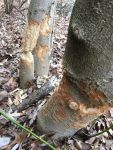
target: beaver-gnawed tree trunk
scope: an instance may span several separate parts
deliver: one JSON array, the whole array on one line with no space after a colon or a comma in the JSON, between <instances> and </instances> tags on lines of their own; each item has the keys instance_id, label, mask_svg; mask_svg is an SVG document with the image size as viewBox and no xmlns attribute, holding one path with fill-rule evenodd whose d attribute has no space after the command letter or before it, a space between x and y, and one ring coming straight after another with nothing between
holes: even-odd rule
<instances>
[{"instance_id":1,"label":"beaver-gnawed tree trunk","mask_svg":"<svg viewBox=\"0 0 113 150\"><path fill-rule=\"evenodd\" d=\"M22 51L21 55L20 56L20 75L19 73L20 79L20 87L22 88L26 88L27 81L29 81L33 79L34 77L34 70L40 75L48 75L49 67L49 63L50 53L52 45L52 37L53 29L54 15L56 3L55 0L31 0L28 13L28 22L25 33L23 38ZM34 50L33 54L32 56L32 52Z\"/></svg>"},{"instance_id":2,"label":"beaver-gnawed tree trunk","mask_svg":"<svg viewBox=\"0 0 113 150\"><path fill-rule=\"evenodd\" d=\"M75 5L72 12L68 35L67 44L64 57L64 65L65 69L63 77L58 89L52 96L46 104L38 111L37 118L37 123L43 130L47 132L51 132L55 133L56 138L64 136L68 136L73 134L79 129L83 127L92 120L101 114L107 111L112 106L113 94L113 0L76 0Z\"/></svg>"}]
</instances>

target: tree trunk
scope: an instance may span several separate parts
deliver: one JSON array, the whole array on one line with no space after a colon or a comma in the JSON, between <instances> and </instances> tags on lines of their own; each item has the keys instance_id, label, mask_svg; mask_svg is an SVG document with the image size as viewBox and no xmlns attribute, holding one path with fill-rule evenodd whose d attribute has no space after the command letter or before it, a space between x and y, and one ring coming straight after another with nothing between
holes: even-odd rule
<instances>
[{"instance_id":1,"label":"tree trunk","mask_svg":"<svg viewBox=\"0 0 113 150\"><path fill-rule=\"evenodd\" d=\"M46 76L48 75L49 67L50 56L52 48L52 43L54 27L54 17L56 4L55 0L46 0L46 5L44 5L41 1L41 3L40 7L43 7L38 9L43 12L40 12L43 17L41 20L42 20L40 24L40 29L39 36L36 47L35 48L34 53L35 69L36 73L37 73L42 76ZM32 4L36 5L35 3ZM39 7L38 5L37 7Z\"/></svg>"},{"instance_id":2,"label":"tree trunk","mask_svg":"<svg viewBox=\"0 0 113 150\"><path fill-rule=\"evenodd\" d=\"M50 36L52 32L52 25L48 23L51 21L51 16L50 18L52 7L53 9L54 1L56 0L32 0L29 7L28 18L28 22L23 40L22 49L22 53L20 57L20 86L21 88L25 88L26 87L26 83L34 78L34 59L35 61L35 69L38 73L42 75L46 74L46 75L48 74L49 62ZM34 53L35 59L33 58L32 53L32 51L35 49ZM52 19L53 21L53 18ZM31 57L28 57L29 56Z\"/></svg>"},{"instance_id":3,"label":"tree trunk","mask_svg":"<svg viewBox=\"0 0 113 150\"><path fill-rule=\"evenodd\" d=\"M20 82L20 88L24 89L25 88L28 86L28 82L30 82L33 78L34 80L34 59L32 53L28 51L29 52L25 52L21 53L20 60L20 68L19 72Z\"/></svg>"},{"instance_id":4,"label":"tree trunk","mask_svg":"<svg viewBox=\"0 0 113 150\"><path fill-rule=\"evenodd\" d=\"M12 12L13 6L13 1L15 0L4 0L5 12L5 13L10 14Z\"/></svg>"},{"instance_id":5,"label":"tree trunk","mask_svg":"<svg viewBox=\"0 0 113 150\"><path fill-rule=\"evenodd\" d=\"M107 0L109 1L104 0L100 1L101 0L76 0L75 5L72 12L71 19L69 27L68 35L67 44L64 56L64 63L65 71L61 82L58 89L49 100L47 104L46 104L38 111L37 118L37 123L43 130L47 132L51 132L55 133L55 138L72 135L79 129L83 127L98 116L102 114L112 107L113 91L113 64L112 66L113 60L113 0Z\"/></svg>"}]
</instances>

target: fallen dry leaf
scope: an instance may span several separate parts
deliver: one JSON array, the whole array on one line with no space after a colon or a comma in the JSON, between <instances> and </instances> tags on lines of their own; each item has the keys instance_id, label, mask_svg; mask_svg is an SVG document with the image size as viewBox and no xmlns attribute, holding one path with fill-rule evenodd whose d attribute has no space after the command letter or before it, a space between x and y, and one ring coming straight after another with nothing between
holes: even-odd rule
<instances>
[{"instance_id":1,"label":"fallen dry leaf","mask_svg":"<svg viewBox=\"0 0 113 150\"><path fill-rule=\"evenodd\" d=\"M5 88L9 91L11 91L18 87L18 85L16 81L16 79L15 79L12 77L11 77L8 82L4 84Z\"/></svg>"},{"instance_id":2,"label":"fallen dry leaf","mask_svg":"<svg viewBox=\"0 0 113 150\"><path fill-rule=\"evenodd\" d=\"M0 136L0 148L2 148L10 143L11 139L11 137L4 136Z\"/></svg>"}]
</instances>

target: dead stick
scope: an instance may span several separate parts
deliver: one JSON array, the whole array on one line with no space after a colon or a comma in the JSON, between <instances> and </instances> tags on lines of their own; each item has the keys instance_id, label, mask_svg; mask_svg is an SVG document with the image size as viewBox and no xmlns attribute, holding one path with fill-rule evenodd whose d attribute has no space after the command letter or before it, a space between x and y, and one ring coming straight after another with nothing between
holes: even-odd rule
<instances>
[{"instance_id":1,"label":"dead stick","mask_svg":"<svg viewBox=\"0 0 113 150\"><path fill-rule=\"evenodd\" d=\"M10 108L12 108L12 111L16 111L17 109L17 112L20 112L28 108L34 104L36 104L38 101L46 96L54 89L56 81L57 78L54 76L50 78L50 80L45 83L41 88L34 92L32 94L30 97L25 98L21 104L17 106L14 105Z\"/></svg>"}]
</instances>

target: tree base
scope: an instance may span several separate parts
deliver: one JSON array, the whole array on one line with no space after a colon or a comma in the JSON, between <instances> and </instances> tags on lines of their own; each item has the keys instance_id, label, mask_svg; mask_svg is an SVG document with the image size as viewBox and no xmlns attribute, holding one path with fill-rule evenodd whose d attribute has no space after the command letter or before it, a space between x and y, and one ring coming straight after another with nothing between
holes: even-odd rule
<instances>
[{"instance_id":1,"label":"tree base","mask_svg":"<svg viewBox=\"0 0 113 150\"><path fill-rule=\"evenodd\" d=\"M67 73L64 73L62 80L58 89L53 95L50 99L38 112L37 117L37 121L38 127L40 126L43 131L51 133L55 133L55 138L71 136L72 135L79 129L82 128L88 124L89 122L105 112L111 107L110 105L106 103L105 97L103 96L102 92L97 90L90 87L88 88L89 85L85 86L89 89L90 97L88 97L88 95L85 91L84 82L77 82L77 80L72 81L72 80Z\"/></svg>"},{"instance_id":2,"label":"tree base","mask_svg":"<svg viewBox=\"0 0 113 150\"><path fill-rule=\"evenodd\" d=\"M27 88L27 82L32 81L30 80L34 79L34 60L31 52L26 52L25 54L25 52L21 54L20 59L20 70L19 74L20 80L20 88L24 89Z\"/></svg>"}]
</instances>

